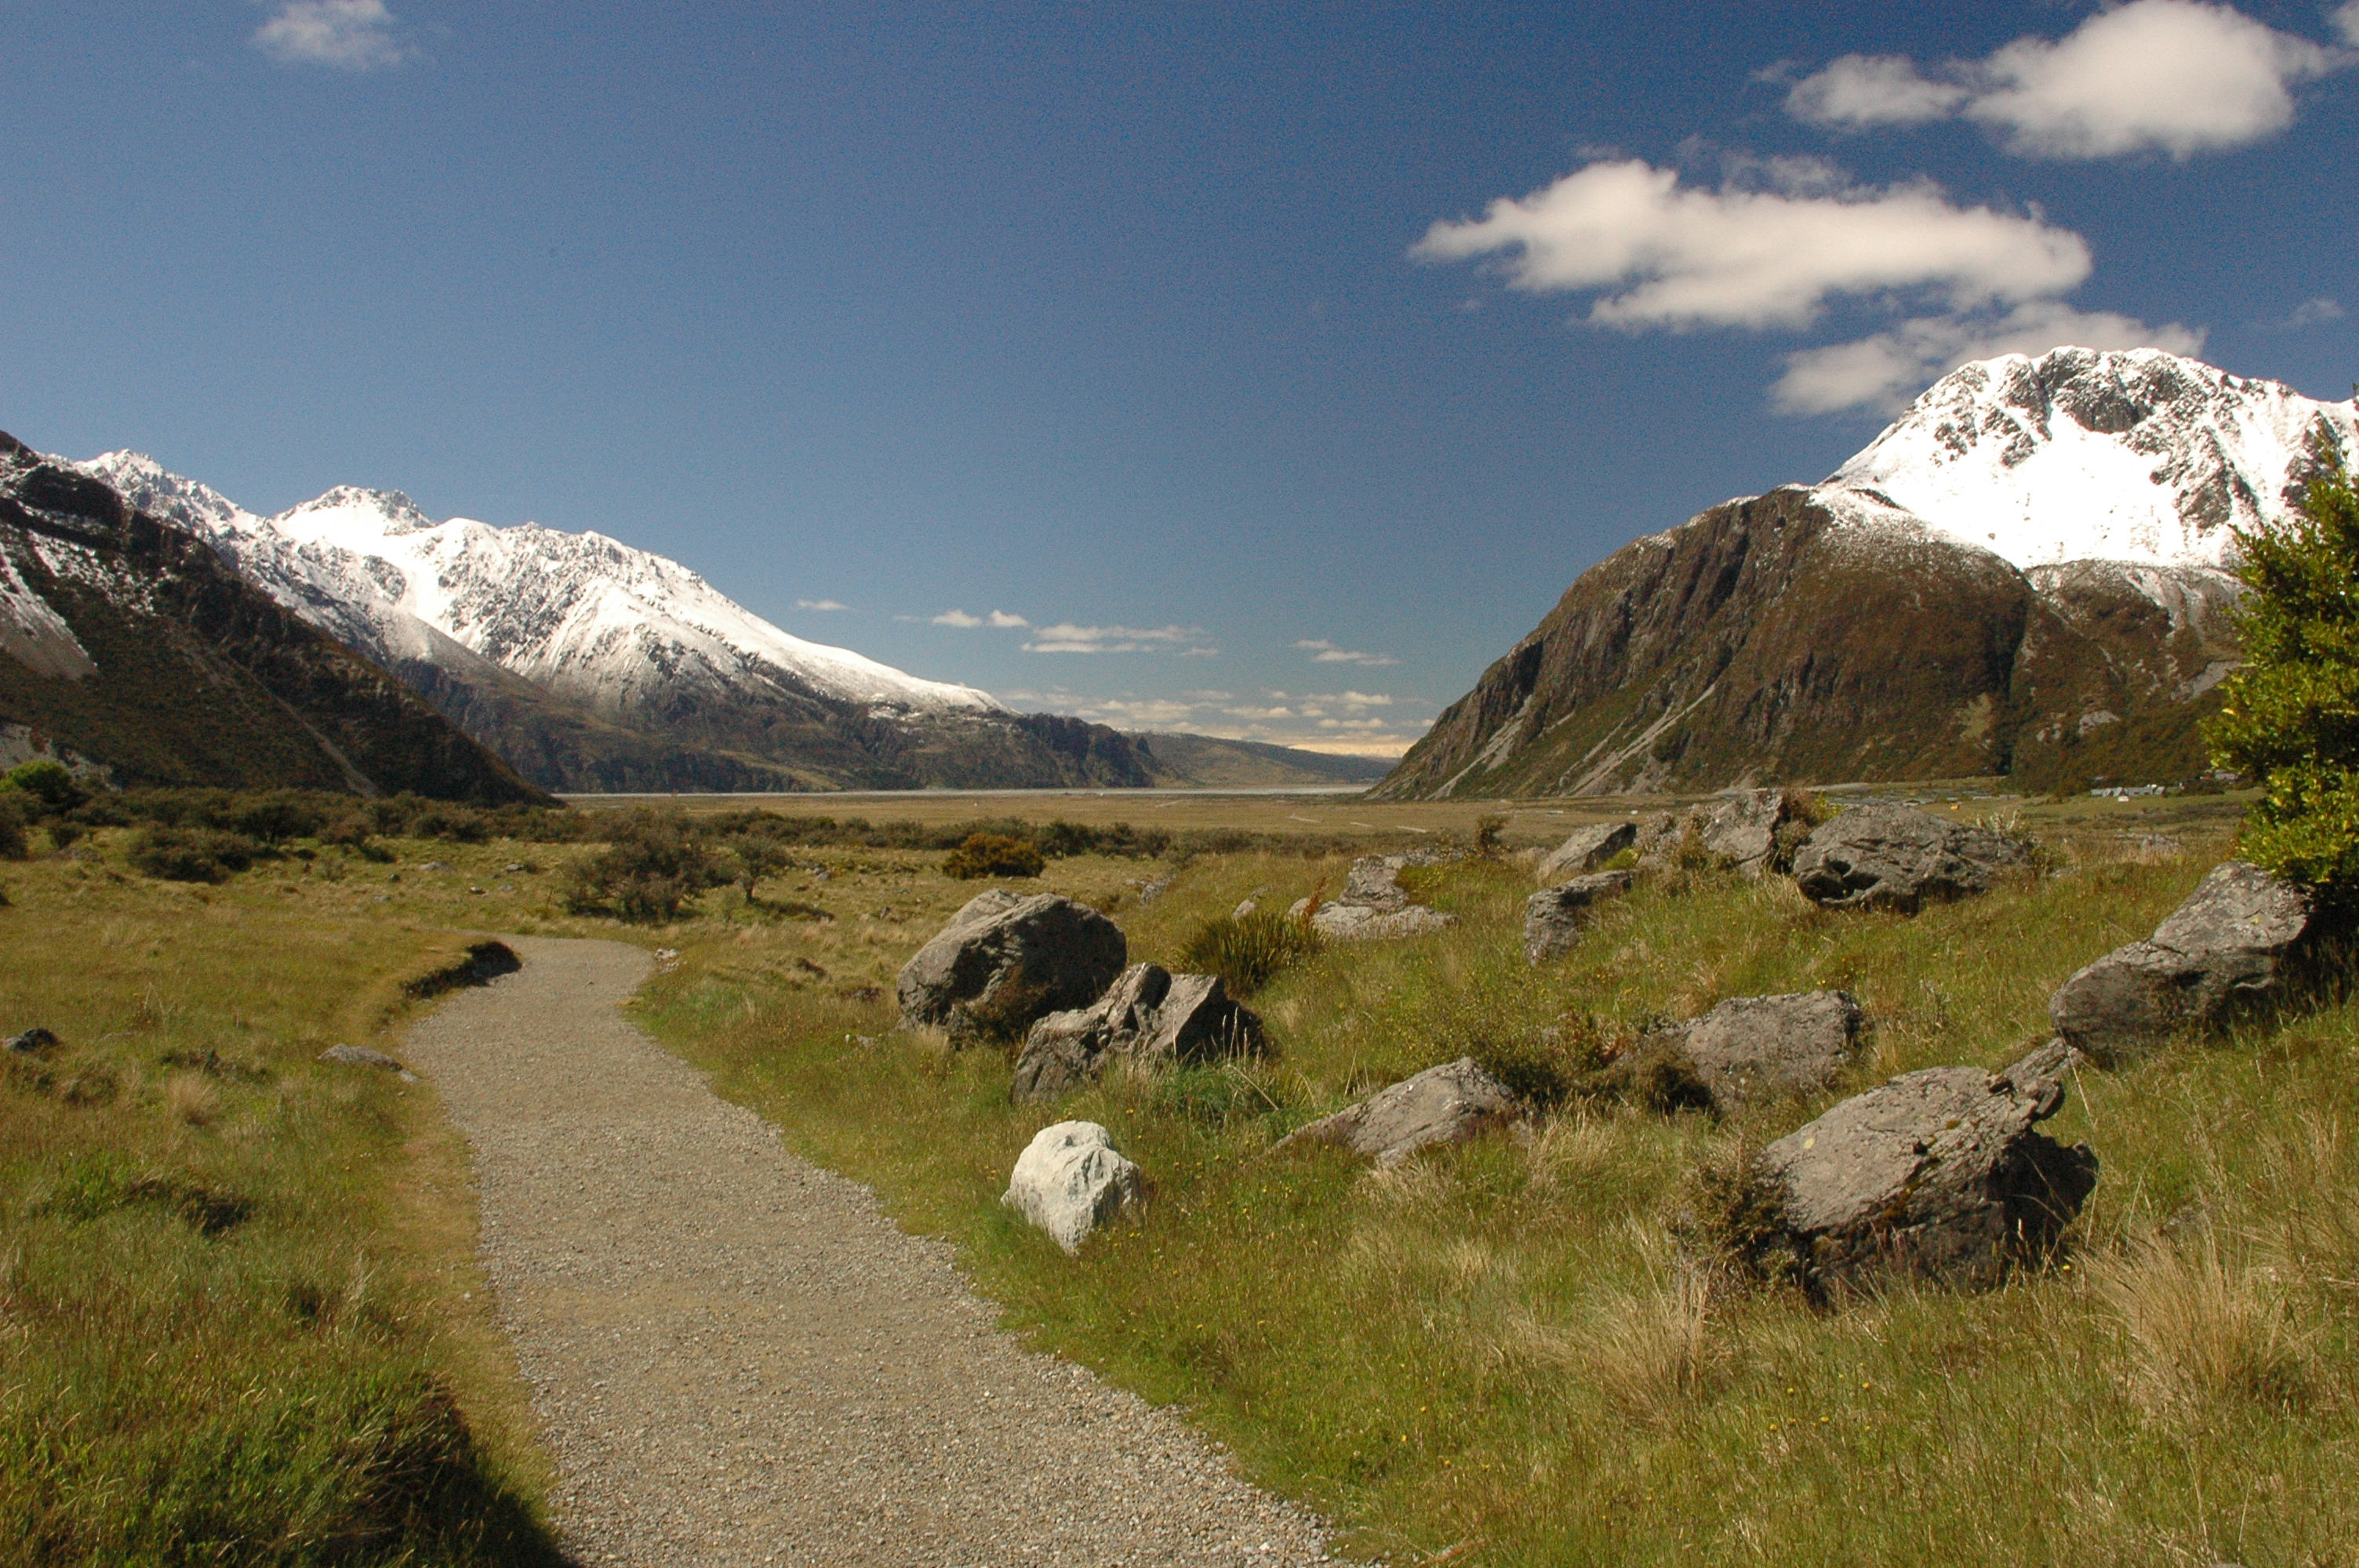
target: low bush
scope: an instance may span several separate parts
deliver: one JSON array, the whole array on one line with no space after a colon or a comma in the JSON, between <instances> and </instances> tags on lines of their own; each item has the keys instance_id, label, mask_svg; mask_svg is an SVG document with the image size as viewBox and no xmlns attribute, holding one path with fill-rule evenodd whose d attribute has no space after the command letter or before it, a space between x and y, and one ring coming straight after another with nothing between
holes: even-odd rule
<instances>
[{"instance_id":1,"label":"low bush","mask_svg":"<svg viewBox=\"0 0 2359 1568\"><path fill-rule=\"evenodd\" d=\"M1027 878L1038 876L1046 867L1042 850L1028 841L986 833L975 833L960 845L943 862L944 872L954 879L968 880L988 877Z\"/></svg>"},{"instance_id":2,"label":"low bush","mask_svg":"<svg viewBox=\"0 0 2359 1568\"><path fill-rule=\"evenodd\" d=\"M174 827L152 824L136 835L128 849L131 865L147 875L163 881L217 883L246 869L266 853L263 847L242 834L203 827Z\"/></svg>"},{"instance_id":3,"label":"low bush","mask_svg":"<svg viewBox=\"0 0 2359 1568\"><path fill-rule=\"evenodd\" d=\"M51 759L38 758L21 763L0 778L0 790L17 794L38 803L38 815L60 815L80 806L88 797L64 765Z\"/></svg>"},{"instance_id":4,"label":"low bush","mask_svg":"<svg viewBox=\"0 0 2359 1568\"><path fill-rule=\"evenodd\" d=\"M576 862L566 873L562 894L566 908L576 914L606 914L632 923L657 924L676 919L687 900L731 881L730 868L711 844L686 832L679 820L649 815L624 819L608 847Z\"/></svg>"},{"instance_id":5,"label":"low bush","mask_svg":"<svg viewBox=\"0 0 2359 1568\"><path fill-rule=\"evenodd\" d=\"M1242 916L1218 916L1202 924L1188 939L1181 949L1181 961L1189 971L1220 975L1232 995L1250 995L1278 974L1314 955L1321 947L1320 937L1308 921L1271 911L1256 910Z\"/></svg>"},{"instance_id":6,"label":"low bush","mask_svg":"<svg viewBox=\"0 0 2359 1568\"><path fill-rule=\"evenodd\" d=\"M0 793L0 860L24 860L29 854L29 842L22 809L6 793Z\"/></svg>"}]
</instances>

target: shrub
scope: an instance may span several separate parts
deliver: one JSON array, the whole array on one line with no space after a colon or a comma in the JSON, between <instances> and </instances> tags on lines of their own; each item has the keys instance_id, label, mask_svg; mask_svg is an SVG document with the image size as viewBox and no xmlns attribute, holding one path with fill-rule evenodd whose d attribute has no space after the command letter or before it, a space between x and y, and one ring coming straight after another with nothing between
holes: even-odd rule
<instances>
[{"instance_id":1,"label":"shrub","mask_svg":"<svg viewBox=\"0 0 2359 1568\"><path fill-rule=\"evenodd\" d=\"M22 809L8 793L0 791L0 860L24 860L29 855L29 844Z\"/></svg>"},{"instance_id":2,"label":"shrub","mask_svg":"<svg viewBox=\"0 0 2359 1568\"><path fill-rule=\"evenodd\" d=\"M997 876L1020 878L1039 876L1046 863L1039 847L1027 841L994 834L977 833L969 836L945 860L942 868L950 877L963 880Z\"/></svg>"},{"instance_id":3,"label":"shrub","mask_svg":"<svg viewBox=\"0 0 2359 1568\"><path fill-rule=\"evenodd\" d=\"M211 828L169 827L152 823L135 838L128 851L131 864L145 874L159 880L195 882L221 882L233 873L245 871L265 853L263 847L243 835Z\"/></svg>"},{"instance_id":4,"label":"shrub","mask_svg":"<svg viewBox=\"0 0 2359 1568\"><path fill-rule=\"evenodd\" d=\"M653 924L674 920L687 899L730 881L729 870L708 844L687 832L679 819L636 816L624 820L609 847L576 862L567 872L562 897L569 910L578 914L611 914L627 922Z\"/></svg>"},{"instance_id":5,"label":"shrub","mask_svg":"<svg viewBox=\"0 0 2359 1568\"><path fill-rule=\"evenodd\" d=\"M17 765L0 779L0 789L16 792L39 803L39 815L59 815L74 809L88 798L66 767L53 759L38 758Z\"/></svg>"},{"instance_id":6,"label":"shrub","mask_svg":"<svg viewBox=\"0 0 2359 1568\"><path fill-rule=\"evenodd\" d=\"M1248 995L1285 969L1317 953L1321 945L1317 932L1308 922L1271 911L1256 910L1243 916L1220 916L1205 922L1187 939L1180 955L1182 963L1190 971L1220 975L1232 995Z\"/></svg>"},{"instance_id":7,"label":"shrub","mask_svg":"<svg viewBox=\"0 0 2359 1568\"><path fill-rule=\"evenodd\" d=\"M1508 819L1504 814L1484 814L1478 817L1475 825L1474 849L1478 855L1487 858L1496 857L1504 850L1504 835Z\"/></svg>"},{"instance_id":8,"label":"shrub","mask_svg":"<svg viewBox=\"0 0 2359 1568\"><path fill-rule=\"evenodd\" d=\"M2246 663L2223 683L2223 705L2204 730L2215 764L2255 775L2265 793L2249 817L2240 846L2245 856L2268 870L2316 886L2340 903L2359 895L2359 600L2349 589L2359 570L2359 497L2346 470L2338 466L2310 485L2299 514L2285 524L2234 535L2243 557L2237 572L2252 590L2235 615Z\"/></svg>"}]
</instances>

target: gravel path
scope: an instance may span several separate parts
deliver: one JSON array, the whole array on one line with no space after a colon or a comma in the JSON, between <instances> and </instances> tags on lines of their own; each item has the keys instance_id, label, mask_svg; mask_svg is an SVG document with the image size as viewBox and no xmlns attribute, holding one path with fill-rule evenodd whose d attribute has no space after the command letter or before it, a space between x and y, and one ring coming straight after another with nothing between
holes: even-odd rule
<instances>
[{"instance_id":1,"label":"gravel path","mask_svg":"<svg viewBox=\"0 0 2359 1568\"><path fill-rule=\"evenodd\" d=\"M1233 1476L1219 1451L1179 1420L1067 1363L1023 1350L954 1271L948 1248L896 1230L866 1189L789 1155L768 1123L715 1097L693 1070L658 1046L617 1011L651 970L643 950L616 943L512 938L523 971L457 995L410 1032L411 1064L429 1077L473 1148L487 1271L562 1475L556 1501L570 1549L591 1564L1274 1564L1325 1562L1317 1520Z\"/></svg>"}]
</instances>

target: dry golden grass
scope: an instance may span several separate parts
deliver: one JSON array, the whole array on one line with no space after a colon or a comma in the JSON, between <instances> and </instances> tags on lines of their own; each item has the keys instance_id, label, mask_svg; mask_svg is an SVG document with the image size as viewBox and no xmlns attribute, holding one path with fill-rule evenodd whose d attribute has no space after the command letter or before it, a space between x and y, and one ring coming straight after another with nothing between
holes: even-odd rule
<instances>
[{"instance_id":1,"label":"dry golden grass","mask_svg":"<svg viewBox=\"0 0 2359 1568\"><path fill-rule=\"evenodd\" d=\"M2088 1264L2093 1289L2117 1319L2134 1350L2126 1378L2136 1399L2151 1411L2202 1411L2225 1401L2284 1402L2299 1391L2310 1348L2291 1325L2283 1284L2271 1269L2223 1257L2217 1236L2208 1225L2181 1240L2152 1235Z\"/></svg>"}]
</instances>

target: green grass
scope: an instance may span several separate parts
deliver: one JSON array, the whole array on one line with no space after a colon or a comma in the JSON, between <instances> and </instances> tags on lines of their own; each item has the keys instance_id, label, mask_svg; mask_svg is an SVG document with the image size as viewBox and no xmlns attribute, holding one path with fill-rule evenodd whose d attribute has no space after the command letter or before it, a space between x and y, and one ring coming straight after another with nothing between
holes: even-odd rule
<instances>
[{"instance_id":1,"label":"green grass","mask_svg":"<svg viewBox=\"0 0 2359 1568\"><path fill-rule=\"evenodd\" d=\"M2214 818L2180 823L2191 853L2137 856L2104 815L2053 812L2070 873L1910 917L1820 912L1784 884L1699 877L1678 897L1656 884L1605 910L1569 959L1532 971L1516 951L1525 881L1512 866L1474 861L1410 878L1462 924L1431 939L1323 949L1256 995L1277 1051L1269 1063L1114 1078L1050 1107L1009 1107L1006 1056L892 1033L889 977L973 889L917 866L840 866L825 885L834 925L739 923L727 912L669 933L684 959L642 999L644 1018L731 1096L773 1118L799 1152L874 1185L904 1226L952 1239L977 1282L1033 1340L1195 1413L1260 1481L1326 1509L1356 1552L1479 1563L2345 1563L2359 1541L2354 1292L2359 1283L2359 1011L2340 1006L2222 1042L2184 1044L2110 1076L2084 1069L2053 1132L2096 1147L2104 1177L2059 1262L1977 1296L1907 1286L1825 1313L1789 1292L1732 1287L1680 1245L1697 1170L1795 1127L1830 1100L1760 1107L1732 1121L1575 1104L1533 1129L1374 1173L1332 1152L1271 1152L1287 1129L1416 1068L1586 1019L1609 1028L1690 1014L1726 996L1840 985L1860 997L1875 1032L1846 1092L1918 1065L2004 1063L2044 1036L2047 995L2073 968L2154 925L2225 849ZM1113 911L1140 957L1173 964L1190 934L1250 893L1272 907L1342 882L1343 860L1243 854L1198 860L1148 905L1132 889L1158 868L1090 858L1052 863L1045 882ZM1103 1121L1155 1184L1147 1213L1067 1258L996 1204L1013 1161L1038 1126L1071 1116Z\"/></svg>"},{"instance_id":2,"label":"green grass","mask_svg":"<svg viewBox=\"0 0 2359 1568\"><path fill-rule=\"evenodd\" d=\"M388 1034L409 1009L399 984L463 952L467 925L526 919L536 878L508 877L516 895L468 895L528 847L400 842L386 866L330 851L264 865L219 887L153 881L128 870L129 830L106 829L84 843L96 857L0 864L0 1034L46 1025L62 1043L40 1056L0 1059L0 1563L549 1563L558 1560L536 1509L549 1476L477 1267L464 1145L442 1125L429 1090L377 1072L317 1064L318 1051L341 1040L401 1050Z\"/></svg>"}]
</instances>

